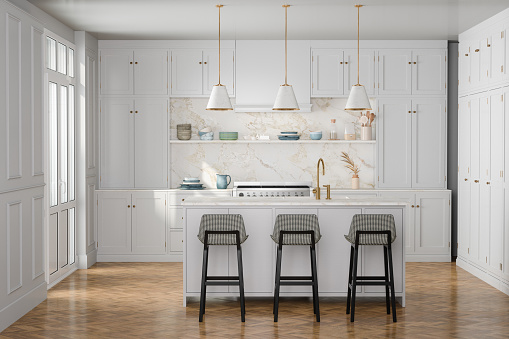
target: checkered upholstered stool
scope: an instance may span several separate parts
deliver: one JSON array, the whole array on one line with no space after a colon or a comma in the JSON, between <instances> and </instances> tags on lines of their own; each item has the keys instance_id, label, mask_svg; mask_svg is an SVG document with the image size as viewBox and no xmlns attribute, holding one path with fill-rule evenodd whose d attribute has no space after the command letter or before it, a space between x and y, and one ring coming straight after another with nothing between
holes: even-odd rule
<instances>
[{"instance_id":1,"label":"checkered upholstered stool","mask_svg":"<svg viewBox=\"0 0 509 339\"><path fill-rule=\"evenodd\" d=\"M390 314L390 306L392 302L393 321L397 322L396 315L393 268L391 244L396 238L396 234L395 223L393 215L387 214L358 214L353 216L349 232L345 237L351 244L347 304L347 314L351 314L351 322L354 322L356 287L363 285L377 285L385 286L387 314ZM357 276L359 245L382 245L383 247L385 276ZM391 297L389 297L389 288L391 292Z\"/></svg>"},{"instance_id":2,"label":"checkered upholstered stool","mask_svg":"<svg viewBox=\"0 0 509 339\"><path fill-rule=\"evenodd\" d=\"M241 321L245 323L245 303L242 258L241 245L247 238L243 219L241 215L237 214L206 214L202 216L200 226L198 237L200 241L204 244L202 272L199 321L202 322L205 311L206 287L212 285L218 286L233 285L238 285L240 292ZM238 276L207 276L209 245L236 245L237 249L238 272Z\"/></svg>"},{"instance_id":3,"label":"checkered upholstered stool","mask_svg":"<svg viewBox=\"0 0 509 339\"><path fill-rule=\"evenodd\" d=\"M274 322L278 321L279 294L281 285L311 285L313 294L313 307L317 322L320 322L318 291L317 270L315 244L319 241L321 237L318 219L315 214L281 214L277 216L272 236L271 237L278 246L277 252L275 286L273 311L274 315ZM310 245L311 271L311 276L281 276L282 251L283 245Z\"/></svg>"}]
</instances>

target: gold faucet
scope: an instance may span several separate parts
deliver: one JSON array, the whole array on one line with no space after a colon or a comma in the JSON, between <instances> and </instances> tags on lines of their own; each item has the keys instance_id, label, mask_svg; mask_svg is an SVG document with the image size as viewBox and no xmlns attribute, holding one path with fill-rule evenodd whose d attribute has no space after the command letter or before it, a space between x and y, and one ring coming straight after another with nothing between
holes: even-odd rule
<instances>
[{"instance_id":1,"label":"gold faucet","mask_svg":"<svg viewBox=\"0 0 509 339\"><path fill-rule=\"evenodd\" d=\"M321 199L320 194L320 189L319 176L320 170L319 172L320 163L322 163L323 173L324 176L325 174L325 167L324 162L322 158L321 157L318 161L317 166L317 187L313 190L313 194L314 192L317 200Z\"/></svg>"}]
</instances>

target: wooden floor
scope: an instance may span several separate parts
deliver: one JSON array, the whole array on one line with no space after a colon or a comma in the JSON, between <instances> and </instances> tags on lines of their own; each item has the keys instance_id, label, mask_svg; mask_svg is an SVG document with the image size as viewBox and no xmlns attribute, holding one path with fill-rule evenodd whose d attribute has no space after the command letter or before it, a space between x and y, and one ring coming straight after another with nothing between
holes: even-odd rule
<instances>
[{"instance_id":1,"label":"wooden floor","mask_svg":"<svg viewBox=\"0 0 509 339\"><path fill-rule=\"evenodd\" d=\"M187 309L182 307L182 263L99 263L88 270L79 270L48 292L48 299L0 334L0 338L195 338L202 336L232 338L242 337L271 338L353 337L366 338L392 337L411 338L499 338L509 336L509 297L495 289L451 263L407 263L407 308L397 308L398 322L393 324L392 318L385 313L384 299L358 300L355 323L350 323L345 311L345 298L322 298L320 302L321 324L314 321L311 301L306 298L282 298L280 305L279 323L274 323L272 315L272 299L246 299L246 322L241 324L238 300L226 298L208 299L204 323L198 323L198 300L189 301Z\"/></svg>"}]
</instances>

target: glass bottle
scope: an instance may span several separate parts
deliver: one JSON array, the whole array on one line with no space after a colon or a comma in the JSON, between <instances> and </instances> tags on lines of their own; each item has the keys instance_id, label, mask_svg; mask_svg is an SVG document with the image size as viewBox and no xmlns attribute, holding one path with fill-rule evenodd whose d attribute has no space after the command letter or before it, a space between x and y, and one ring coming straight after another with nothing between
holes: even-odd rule
<instances>
[{"instance_id":1,"label":"glass bottle","mask_svg":"<svg viewBox=\"0 0 509 339\"><path fill-rule=\"evenodd\" d=\"M337 140L336 123L336 119L331 119L330 135L329 140Z\"/></svg>"}]
</instances>

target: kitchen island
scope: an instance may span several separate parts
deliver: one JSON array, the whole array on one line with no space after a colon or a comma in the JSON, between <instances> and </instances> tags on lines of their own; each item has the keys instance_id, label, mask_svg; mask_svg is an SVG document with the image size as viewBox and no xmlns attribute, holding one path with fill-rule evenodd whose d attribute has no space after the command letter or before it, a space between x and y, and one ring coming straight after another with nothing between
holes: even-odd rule
<instances>
[{"instance_id":1,"label":"kitchen island","mask_svg":"<svg viewBox=\"0 0 509 339\"><path fill-rule=\"evenodd\" d=\"M242 245L245 293L246 297L272 297L274 288L276 245L270 237L277 214L314 214L318 216L322 237L317 246L317 263L319 292L320 296L331 296L346 297L349 265L350 244L343 236L348 233L353 214L392 214L395 218L397 237L392 246L396 296L401 305L405 306L405 250L404 241L406 229L409 224L407 209L409 201L392 198L364 198L346 197L329 200L319 200L309 197L289 198L216 198L192 197L183 202L184 228L183 278L183 305L186 306L187 297L199 297L202 265L203 245L197 238L201 218L203 214L242 214L248 238ZM210 246L208 275L237 275L236 250L235 246ZM308 246L285 246L283 250L282 263L282 275L310 275L309 250ZM359 275L384 275L383 252L381 246L361 246L361 254L359 260ZM208 294L220 297L229 296L238 297L238 286L211 286L206 289ZM307 286L282 286L280 296L311 296L311 289ZM385 296L385 289L380 286L360 286L357 291L357 296Z\"/></svg>"}]
</instances>

